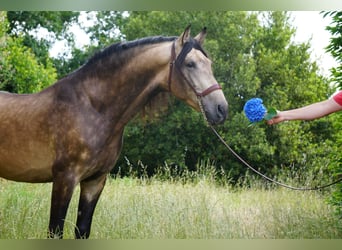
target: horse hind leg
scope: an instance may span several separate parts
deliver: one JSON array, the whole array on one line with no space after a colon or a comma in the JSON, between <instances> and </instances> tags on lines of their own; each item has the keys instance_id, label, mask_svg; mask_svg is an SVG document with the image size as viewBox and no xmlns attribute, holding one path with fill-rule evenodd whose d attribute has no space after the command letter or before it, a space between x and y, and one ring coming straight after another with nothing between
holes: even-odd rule
<instances>
[{"instance_id":1,"label":"horse hind leg","mask_svg":"<svg viewBox=\"0 0 342 250\"><path fill-rule=\"evenodd\" d=\"M82 238L89 238L90 233L93 214L97 203L106 182L106 174L94 178L88 179L81 182L80 185L81 190L80 195L77 220L75 231L75 237L79 239Z\"/></svg>"}]
</instances>

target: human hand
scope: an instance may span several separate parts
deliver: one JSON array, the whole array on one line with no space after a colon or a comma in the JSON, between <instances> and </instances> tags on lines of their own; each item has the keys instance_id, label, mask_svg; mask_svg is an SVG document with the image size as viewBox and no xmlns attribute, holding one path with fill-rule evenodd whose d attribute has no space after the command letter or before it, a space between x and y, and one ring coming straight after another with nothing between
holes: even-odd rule
<instances>
[{"instance_id":1,"label":"human hand","mask_svg":"<svg viewBox=\"0 0 342 250\"><path fill-rule=\"evenodd\" d=\"M279 111L277 111L277 115L273 117L273 118L266 121L268 125L274 125L282 122L286 120L284 116L283 117L283 112Z\"/></svg>"}]
</instances>

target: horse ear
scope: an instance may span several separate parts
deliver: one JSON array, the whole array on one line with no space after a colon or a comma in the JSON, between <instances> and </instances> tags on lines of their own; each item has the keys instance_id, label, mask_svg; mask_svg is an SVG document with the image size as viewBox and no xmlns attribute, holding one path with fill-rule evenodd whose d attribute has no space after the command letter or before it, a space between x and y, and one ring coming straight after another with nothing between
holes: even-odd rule
<instances>
[{"instance_id":1,"label":"horse ear","mask_svg":"<svg viewBox=\"0 0 342 250\"><path fill-rule=\"evenodd\" d=\"M202 45L206 36L207 32L207 28L205 26L200 33L194 38L196 40Z\"/></svg>"},{"instance_id":2,"label":"horse ear","mask_svg":"<svg viewBox=\"0 0 342 250\"><path fill-rule=\"evenodd\" d=\"M187 42L190 40L190 31L191 25L188 25L185 30L178 39L178 43L182 46Z\"/></svg>"}]
</instances>

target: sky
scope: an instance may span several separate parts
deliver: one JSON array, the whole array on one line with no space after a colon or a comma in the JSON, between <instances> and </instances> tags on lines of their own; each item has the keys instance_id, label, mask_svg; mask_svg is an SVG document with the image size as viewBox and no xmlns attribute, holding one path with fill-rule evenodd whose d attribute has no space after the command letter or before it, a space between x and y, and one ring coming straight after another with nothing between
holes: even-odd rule
<instances>
[{"instance_id":1,"label":"sky","mask_svg":"<svg viewBox=\"0 0 342 250\"><path fill-rule=\"evenodd\" d=\"M323 18L323 14L318 11L294 11L290 13L291 17L290 20L295 28L297 29L296 33L294 37L294 42L297 43L307 42L310 41L311 47L311 60L316 61L320 68L320 73L327 77L331 76L330 75L330 68L334 67L338 64L329 53L325 51L325 47L329 45L330 33L324 28L331 23L331 17L327 17ZM76 43L80 48L87 43L89 43L89 39L85 33L75 26L70 30L78 35L76 35L77 38ZM58 42L53 48L50 52L51 56L57 56L58 54L64 47L63 42ZM91 21L87 21L86 17L81 15L81 21L86 23L86 25L91 25Z\"/></svg>"},{"instance_id":2,"label":"sky","mask_svg":"<svg viewBox=\"0 0 342 250\"><path fill-rule=\"evenodd\" d=\"M296 34L294 38L294 42L305 42L310 41L311 47L311 60L316 61L321 69L321 73L325 76L330 76L330 68L337 66L337 63L334 59L329 53L325 51L325 47L329 46L330 32L325 30L326 26L330 25L332 19L328 16L324 18L322 13L321 15L319 11L295 11L291 13L291 18L293 25L297 29Z\"/></svg>"}]
</instances>

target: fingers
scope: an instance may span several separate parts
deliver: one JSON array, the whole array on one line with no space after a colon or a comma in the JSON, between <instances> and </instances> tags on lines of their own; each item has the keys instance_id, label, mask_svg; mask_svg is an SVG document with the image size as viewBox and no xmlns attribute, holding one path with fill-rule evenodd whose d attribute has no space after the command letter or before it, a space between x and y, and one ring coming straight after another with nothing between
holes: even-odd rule
<instances>
[{"instance_id":1,"label":"fingers","mask_svg":"<svg viewBox=\"0 0 342 250\"><path fill-rule=\"evenodd\" d=\"M273 119L271 119L267 121L267 124L270 125L274 125L275 124Z\"/></svg>"},{"instance_id":2,"label":"fingers","mask_svg":"<svg viewBox=\"0 0 342 250\"><path fill-rule=\"evenodd\" d=\"M267 124L270 125L274 125L282 122L283 120L284 122L284 117L282 112L281 111L277 111L277 115L275 116L271 119L267 121Z\"/></svg>"}]
</instances>

